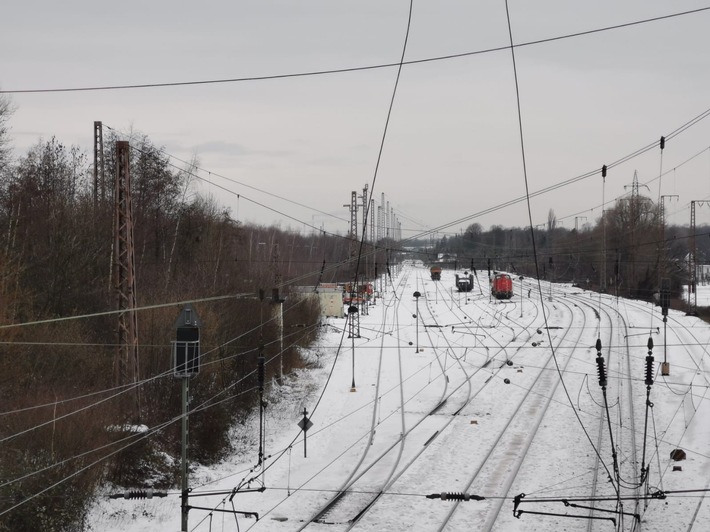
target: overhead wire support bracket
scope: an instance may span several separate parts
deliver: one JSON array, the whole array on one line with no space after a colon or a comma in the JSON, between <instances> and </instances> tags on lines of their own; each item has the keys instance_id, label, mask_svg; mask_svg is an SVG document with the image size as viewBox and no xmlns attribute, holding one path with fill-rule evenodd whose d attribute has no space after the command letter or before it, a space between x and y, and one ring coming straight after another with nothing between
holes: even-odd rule
<instances>
[{"instance_id":1,"label":"overhead wire support bracket","mask_svg":"<svg viewBox=\"0 0 710 532\"><path fill-rule=\"evenodd\" d=\"M608 513L613 513L621 515L626 515L631 516L635 518L637 522L640 522L640 514L636 513L619 511L615 510L603 509L598 507L581 505L569 502L569 501L561 498L561 502L567 507L582 509L601 512Z\"/></svg>"},{"instance_id":2,"label":"overhead wire support bracket","mask_svg":"<svg viewBox=\"0 0 710 532\"><path fill-rule=\"evenodd\" d=\"M233 510L228 510L215 508L196 506L189 506L189 509L202 510L213 512L218 512L242 515L246 517L254 517L258 522L259 518L259 514L257 512L253 512Z\"/></svg>"},{"instance_id":3,"label":"overhead wire support bracket","mask_svg":"<svg viewBox=\"0 0 710 532\"><path fill-rule=\"evenodd\" d=\"M522 510L518 508L527 494L522 493L514 497L514 503L513 514L515 518L519 519L524 514L553 516L558 517L593 520L604 520L611 521L616 527L616 519L612 517L581 515L550 512L534 511ZM570 506L570 503L561 499L557 502L565 502L565 506Z\"/></svg>"},{"instance_id":4,"label":"overhead wire support bracket","mask_svg":"<svg viewBox=\"0 0 710 532\"><path fill-rule=\"evenodd\" d=\"M610 521L616 526L616 519L612 517L595 516L591 516L559 513L549 512L529 511L525 510L518 510L513 512L515 517L519 519L523 514L538 515L552 516L568 518L584 519L593 520L605 520Z\"/></svg>"}]
</instances>

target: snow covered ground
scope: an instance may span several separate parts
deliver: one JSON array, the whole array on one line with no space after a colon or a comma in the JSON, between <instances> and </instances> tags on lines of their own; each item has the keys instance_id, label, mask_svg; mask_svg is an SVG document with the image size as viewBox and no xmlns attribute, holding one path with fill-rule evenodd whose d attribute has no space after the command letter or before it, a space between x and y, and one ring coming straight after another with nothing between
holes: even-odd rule
<instances>
[{"instance_id":1,"label":"snow covered ground","mask_svg":"<svg viewBox=\"0 0 710 532\"><path fill-rule=\"evenodd\" d=\"M329 319L318 344L308 355L316 368L295 373L283 386L272 385L267 412L264 466L257 466L256 422L234 432L244 443L240 454L214 468L197 468L190 476L190 505L214 510L190 509L189 531L241 530L266 531L331 530L389 531L472 530L519 531L580 530L710 531L710 454L709 357L710 325L672 310L665 327L658 306L596 294L568 286L516 279L512 301L491 300L485 276L479 276L471 293L454 292L454 272L444 270L441 281L433 282L422 264L405 264L360 322L360 338L349 338L346 319ZM166 498L146 500L99 500L92 512L89 525L96 531L180 531L180 494L175 490ZM425 496L444 492L477 495L483 500L453 501ZM305 407L313 424L305 441L298 426ZM683 449L687 459L678 462L669 459L673 449ZM605 387L599 385L599 353L604 365ZM259 519L225 511L258 512ZM653 362L647 359L649 337L653 342ZM664 358L669 364L669 375L660 374ZM652 382L647 380L647 366L652 368Z\"/></svg>"}]
</instances>

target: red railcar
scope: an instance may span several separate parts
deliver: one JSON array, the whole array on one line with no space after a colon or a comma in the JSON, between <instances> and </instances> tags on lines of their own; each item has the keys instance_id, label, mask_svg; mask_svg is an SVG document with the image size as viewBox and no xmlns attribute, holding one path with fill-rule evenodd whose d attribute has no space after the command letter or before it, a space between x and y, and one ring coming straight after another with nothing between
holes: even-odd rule
<instances>
[{"instance_id":1,"label":"red railcar","mask_svg":"<svg viewBox=\"0 0 710 532\"><path fill-rule=\"evenodd\" d=\"M491 295L498 299L510 299L513 295L513 283L510 275L502 273L496 273L491 280L490 284L491 288Z\"/></svg>"},{"instance_id":2,"label":"red railcar","mask_svg":"<svg viewBox=\"0 0 710 532\"><path fill-rule=\"evenodd\" d=\"M353 287L352 283L347 283L344 288L343 300L344 304L350 305L351 304L358 304L364 302L370 301L373 295L373 288L372 283L360 283L355 287Z\"/></svg>"},{"instance_id":3,"label":"red railcar","mask_svg":"<svg viewBox=\"0 0 710 532\"><path fill-rule=\"evenodd\" d=\"M441 275L442 269L440 266L432 266L430 269L430 273L431 279L436 281L441 279Z\"/></svg>"}]
</instances>

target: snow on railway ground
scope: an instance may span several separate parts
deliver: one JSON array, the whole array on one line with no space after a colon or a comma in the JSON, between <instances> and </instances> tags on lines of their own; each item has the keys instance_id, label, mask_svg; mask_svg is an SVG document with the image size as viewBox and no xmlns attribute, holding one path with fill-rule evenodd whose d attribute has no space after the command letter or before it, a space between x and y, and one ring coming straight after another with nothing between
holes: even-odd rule
<instances>
[{"instance_id":1,"label":"snow on railway ground","mask_svg":"<svg viewBox=\"0 0 710 532\"><path fill-rule=\"evenodd\" d=\"M297 372L282 386L273 388L267 413L266 470L250 484L255 489L263 479L266 489L263 493L238 493L230 503L228 494L193 497L190 504L225 510L257 511L262 519L240 517L238 526L230 514L190 510L189 530L294 531L337 491L362 459L361 468L399 437L403 430L399 404L405 400L405 428L430 411L445 395L462 386L434 415L428 416L406 444L419 449L436 430L436 418L445 419L466 401L465 375L469 376L474 390L482 389L392 486L355 530L437 530L452 503L426 499L424 494L464 490L471 472L478 468L515 404L542 370L549 348L541 307L544 303L550 326L567 327L579 344L572 349L562 329L548 329L554 342L559 341L559 363L571 357L565 376L572 404L558 385L517 478L508 493L479 493L488 497L512 497L524 491L527 495L565 497L589 492L593 451L573 413L576 408L584 425L593 433L599 424L593 405L600 397L594 360L598 321L592 309L603 302L617 309L632 326L632 377L642 389L647 333L653 334L656 365L662 360L663 330L658 307L594 294L566 285L555 285L550 302L548 284L537 294L537 283L526 280L521 311L518 280L514 286L516 296L508 303L490 301L484 275L469 294L453 293L453 272L445 271L437 287L422 265L406 264L381 300L360 318L361 339L348 339L345 319L329 319L318 343L307 355L318 367ZM709 326L697 319L672 310L668 338L671 375L657 378L651 393L654 415L646 462L651 463L650 488L680 490L707 488L710 477ZM137 501L99 499L88 521L91 530L135 532L180 530L180 496L174 490L168 498ZM216 467L194 469L190 479L193 495L230 490L250 475L256 461L257 417L234 431L242 443L240 453ZM710 497L699 505L703 492L650 501L642 516L644 531L700 530L710 530ZM505 500L493 530L587 530L587 520L529 515L514 519L512 499ZM461 503L451 529L476 529L484 501ZM307 436L307 458L301 437L289 449L305 407L314 423ZM643 397L635 406L638 442L642 442L644 404ZM677 464L669 459L670 449L684 448L688 459ZM394 464L378 465L370 475L387 474ZM560 504L544 511L581 514ZM480 478L467 491L477 493L488 485ZM421 292L418 327L416 317L415 289ZM609 522L599 522L593 530L612 530ZM599 471L599 482L606 484L607 472ZM314 530L331 530L327 524L310 527ZM622 460L628 459L628 449L621 449ZM398 298L392 297L392 286L398 287ZM355 392L351 391L354 364Z\"/></svg>"}]
</instances>

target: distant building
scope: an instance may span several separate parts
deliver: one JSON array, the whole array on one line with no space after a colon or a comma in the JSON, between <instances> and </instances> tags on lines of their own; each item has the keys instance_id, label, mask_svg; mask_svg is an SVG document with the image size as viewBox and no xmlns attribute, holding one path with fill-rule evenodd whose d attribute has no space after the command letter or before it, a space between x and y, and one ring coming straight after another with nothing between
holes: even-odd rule
<instances>
[{"instance_id":1,"label":"distant building","mask_svg":"<svg viewBox=\"0 0 710 532\"><path fill-rule=\"evenodd\" d=\"M344 311L343 288L335 283L323 283L318 286L317 290L319 297L321 311L321 315L324 317L344 318Z\"/></svg>"},{"instance_id":2,"label":"distant building","mask_svg":"<svg viewBox=\"0 0 710 532\"><path fill-rule=\"evenodd\" d=\"M703 285L710 284L710 264L698 264L696 268L696 276L698 283Z\"/></svg>"}]
</instances>

